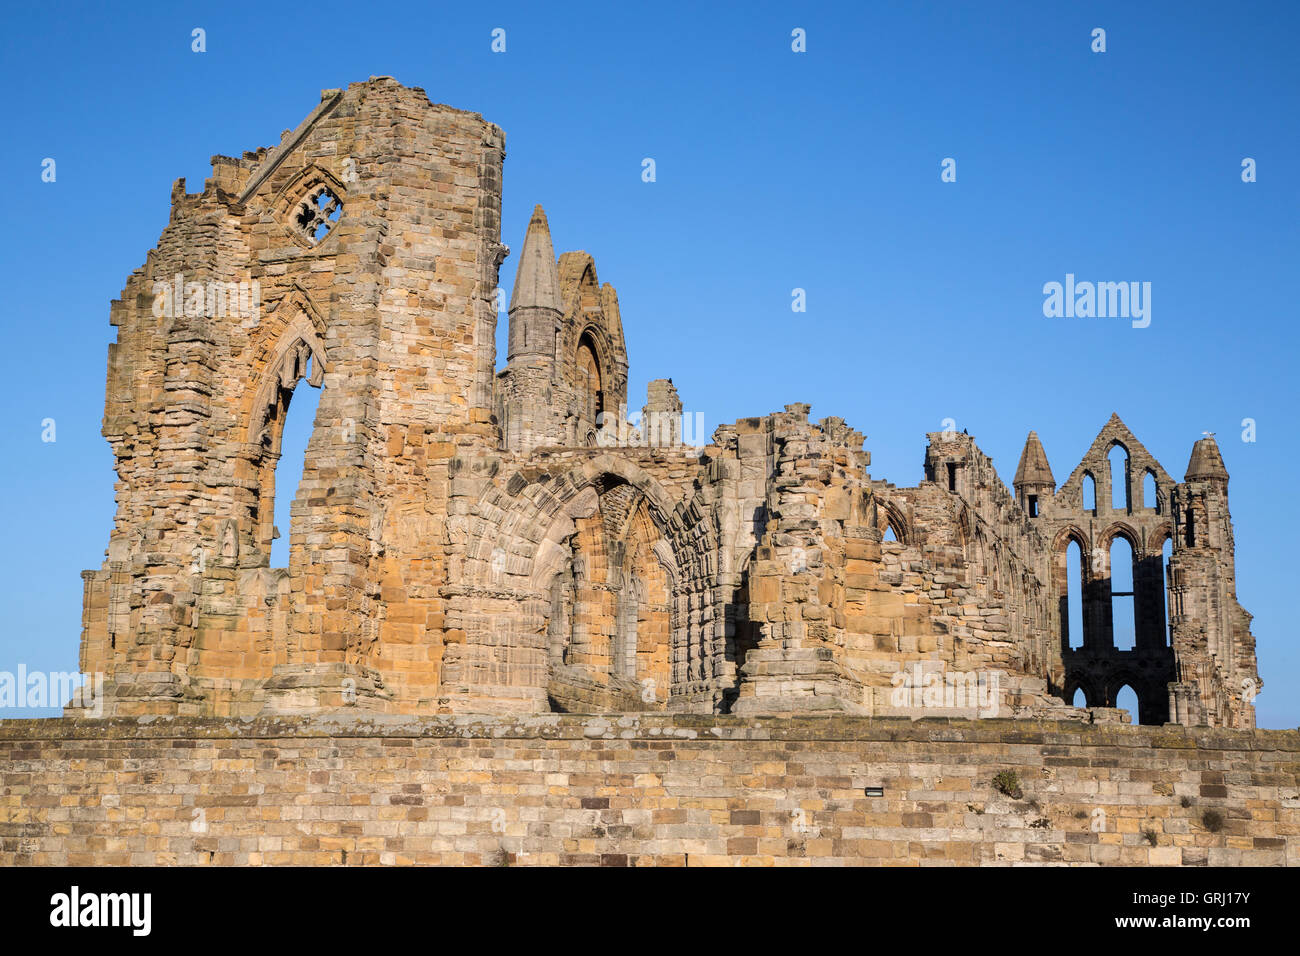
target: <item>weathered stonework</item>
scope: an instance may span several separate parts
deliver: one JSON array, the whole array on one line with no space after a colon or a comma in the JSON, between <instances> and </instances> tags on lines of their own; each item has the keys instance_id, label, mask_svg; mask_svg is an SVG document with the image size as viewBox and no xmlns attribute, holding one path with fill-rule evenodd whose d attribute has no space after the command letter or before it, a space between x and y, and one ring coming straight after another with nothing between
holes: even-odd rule
<instances>
[{"instance_id":1,"label":"weathered stonework","mask_svg":"<svg viewBox=\"0 0 1300 956\"><path fill-rule=\"evenodd\" d=\"M705 715L373 717L359 720L354 712L306 718L0 721L0 865L331 865L402 864L675 866L744 865L995 865L1038 864L1205 866L1300 864L1300 733L1112 726L1074 722L833 717L763 718ZM993 782L1003 773L1015 774L1018 789L1003 793Z\"/></svg>"},{"instance_id":2,"label":"weathered stonework","mask_svg":"<svg viewBox=\"0 0 1300 956\"><path fill-rule=\"evenodd\" d=\"M430 103L422 91L379 78L322 94L321 104L274 149L213 159L213 176L198 195L173 187L171 222L110 313L119 338L110 348L104 432L117 461L117 513L104 565L86 573L81 669L107 675L106 715L237 717L313 713L340 708L390 715L666 711L718 714L910 712L915 700L899 696L900 673L998 675L997 716L1114 721L1114 692L1126 682L1138 692L1142 721L1250 729L1258 680L1248 614L1236 603L1226 471L1212 437L1198 441L1184 482L1175 482L1114 417L1059 492L1032 433L1011 495L968 434L931 433L923 483L908 489L870 478L862 434L835 417L810 423L806 404L721 426L704 447L681 444L681 400L669 380L652 382L637 430L625 428L628 363L617 296L585 252L555 254L540 206L528 226L509 308L508 361L498 373L495 347L504 133L477 115ZM1118 534L1134 546L1138 647L1123 653L1109 646L1109 565L1091 562L1085 578L1085 646L1071 651L1064 615L1066 546L1099 550ZM303 379L324 389L292 513L289 567L270 568L276 466L287 407ZM221 290L257 282L260 310L230 316L209 291L159 315L158 295L179 277ZM1129 453L1130 504L1115 512L1101 463L1117 442ZM1079 493L1083 472L1096 473L1098 506L1085 515ZM1136 507L1145 470L1159 488L1156 508ZM1160 548L1173 539L1168 589ZM1066 706L1080 686L1093 708ZM928 713L964 710L941 699Z\"/></svg>"}]
</instances>

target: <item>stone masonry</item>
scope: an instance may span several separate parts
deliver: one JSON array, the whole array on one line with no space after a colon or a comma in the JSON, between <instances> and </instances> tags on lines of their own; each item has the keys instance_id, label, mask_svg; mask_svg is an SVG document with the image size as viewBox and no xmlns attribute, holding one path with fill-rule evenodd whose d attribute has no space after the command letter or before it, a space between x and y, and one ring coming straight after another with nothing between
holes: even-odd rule
<instances>
[{"instance_id":1,"label":"stone masonry","mask_svg":"<svg viewBox=\"0 0 1300 956\"><path fill-rule=\"evenodd\" d=\"M105 715L262 719L336 711L425 719L439 715L670 712L704 715L826 714L969 713L970 701L923 694L955 674L1001 717L1086 722L1122 721L1114 696L1126 684L1138 694L1141 723L1251 729L1258 678L1249 616L1236 601L1227 469L1212 436L1196 441L1183 482L1173 479L1115 416L1059 490L1037 436L1031 432L1010 492L969 434L930 433L921 484L904 488L870 477L863 434L836 417L810 422L807 404L721 426L704 445L684 442L683 401L668 378L653 381L637 422L628 422L628 363L618 297L586 252L555 253L540 205L527 226L508 310L508 356L499 371L496 353L504 137L499 127L383 77L322 93L320 104L273 148L213 159L213 174L198 194L174 184L170 222L113 307L103 432L116 458L116 515L102 566L85 572L81 670L106 675ZM323 389L289 528L273 526L281 432L297 388ZM1111 548L1118 538L1132 553L1132 589L1112 588ZM1133 609L1134 648L1114 646L1115 601ZM1123 505L1116 508L1107 457L1118 447L1126 457ZM271 539L289 535L289 567L270 567ZM1069 581L1066 554L1073 544L1086 556L1080 581ZM1070 598L1082 601L1084 634L1068 634ZM735 830L743 854L763 838ZM699 852L717 855L722 829Z\"/></svg>"},{"instance_id":2,"label":"stone masonry","mask_svg":"<svg viewBox=\"0 0 1300 956\"><path fill-rule=\"evenodd\" d=\"M821 865L1004 865L1037 864L1193 866L1300 865L1300 733L1046 721L867 718L838 715L772 718L680 714L368 717L349 715L255 719L179 718L0 722L0 865L598 865L602 866ZM1011 774L1017 786L998 788L999 775Z\"/></svg>"}]
</instances>

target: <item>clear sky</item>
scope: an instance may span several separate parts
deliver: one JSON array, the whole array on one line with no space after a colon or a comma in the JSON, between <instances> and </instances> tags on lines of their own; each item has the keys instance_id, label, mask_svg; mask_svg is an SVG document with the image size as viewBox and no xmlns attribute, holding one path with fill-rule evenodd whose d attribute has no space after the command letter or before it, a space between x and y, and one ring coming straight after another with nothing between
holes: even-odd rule
<instances>
[{"instance_id":1,"label":"clear sky","mask_svg":"<svg viewBox=\"0 0 1300 956\"><path fill-rule=\"evenodd\" d=\"M533 204L545 205L557 250L586 249L619 293L631 366L630 403L639 409L648 379L672 376L688 411L704 414L706 428L801 400L866 432L874 477L916 484L927 433L950 419L976 437L1009 484L1028 429L1039 431L1058 481L1064 480L1114 410L1175 478L1182 478L1194 439L1215 431L1230 473L1240 599L1254 617L1264 691L1257 702L1260 727L1300 725L1300 681L1291 586L1299 521L1289 485L1300 472L1292 366L1296 355L1297 184L1300 4L1061 2L1010 3L458 4L417 3L7 4L0 33L7 110L0 162L5 227L0 233L6 348L0 351L7 542L0 552L0 670L75 670L81 617L81 570L101 565L113 514L112 458L101 434L110 303L166 225L172 181L200 190L212 156L273 145L317 104L320 90L384 74L499 124L507 133L503 239L515 251L501 272L507 290ZM1151 320L1045 317L1043 286L1070 273L1080 280L1151 282ZM286 454L280 488L294 484L302 463ZM791 312L793 289L805 289L807 312ZM956 182L940 181L943 159L956 160ZM791 51L793 29L806 30L806 53ZM191 51L194 28L206 31L206 53ZM1257 182L1242 182L1244 158L1255 159ZM493 29L505 29L506 52L491 51ZM42 182L43 159L55 159L56 181ZM655 160L656 182L642 181L643 159ZM1106 52L1091 51L1097 27L1106 30ZM1241 440L1245 418L1256 422L1255 442ZM42 441L43 420L55 420L55 442Z\"/></svg>"}]
</instances>

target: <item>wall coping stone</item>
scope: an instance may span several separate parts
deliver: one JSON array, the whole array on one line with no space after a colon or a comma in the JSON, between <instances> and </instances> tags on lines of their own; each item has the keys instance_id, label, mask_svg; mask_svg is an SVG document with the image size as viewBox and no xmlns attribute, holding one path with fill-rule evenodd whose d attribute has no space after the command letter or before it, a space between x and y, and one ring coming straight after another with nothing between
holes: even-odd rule
<instances>
[{"instance_id":1,"label":"wall coping stone","mask_svg":"<svg viewBox=\"0 0 1300 956\"><path fill-rule=\"evenodd\" d=\"M0 742L98 740L231 740L293 738L456 738L462 739L704 741L873 741L965 744L990 742L1052 746L1300 752L1300 730L1237 730L1203 727L1081 724L1073 721L931 717L916 719L833 715L761 716L633 714L604 716L563 714L519 716L471 715L406 716L329 712L315 715L244 718L179 717L93 718L33 718L0 720Z\"/></svg>"}]
</instances>

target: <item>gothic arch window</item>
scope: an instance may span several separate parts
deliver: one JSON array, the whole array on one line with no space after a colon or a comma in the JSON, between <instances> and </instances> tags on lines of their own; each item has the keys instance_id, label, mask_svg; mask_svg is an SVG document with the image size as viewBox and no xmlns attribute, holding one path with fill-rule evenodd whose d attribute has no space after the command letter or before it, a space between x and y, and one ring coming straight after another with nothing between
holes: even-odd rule
<instances>
[{"instance_id":1,"label":"gothic arch window","mask_svg":"<svg viewBox=\"0 0 1300 956\"><path fill-rule=\"evenodd\" d=\"M1132 724L1141 724L1141 715L1140 698L1132 686L1126 683L1120 687L1115 696L1114 707L1126 710L1130 713Z\"/></svg>"},{"instance_id":2,"label":"gothic arch window","mask_svg":"<svg viewBox=\"0 0 1300 956\"><path fill-rule=\"evenodd\" d=\"M876 526L880 533L882 542L895 542L906 545L909 539L908 526L904 513L896 503L879 498L876 513ZM963 525L959 529L965 535L965 515L961 518Z\"/></svg>"},{"instance_id":3,"label":"gothic arch window","mask_svg":"<svg viewBox=\"0 0 1300 956\"><path fill-rule=\"evenodd\" d=\"M1129 474L1130 464L1128 452L1124 445L1116 441L1111 447L1107 455L1110 467L1111 493L1111 509L1117 511L1131 512L1131 504L1129 484Z\"/></svg>"},{"instance_id":4,"label":"gothic arch window","mask_svg":"<svg viewBox=\"0 0 1300 956\"><path fill-rule=\"evenodd\" d=\"M249 434L251 440L265 450L279 447L279 426L283 424L283 412L299 380L306 377L312 387L321 387L324 375L321 344L318 337L311 331L299 333L294 328L286 337L287 345L280 347L267 365L262 384L254 401L253 418Z\"/></svg>"},{"instance_id":5,"label":"gothic arch window","mask_svg":"<svg viewBox=\"0 0 1300 956\"><path fill-rule=\"evenodd\" d=\"M603 394L600 367L594 341L590 333L583 333L578 346L576 367L579 414L589 424L595 424L603 411Z\"/></svg>"},{"instance_id":6,"label":"gothic arch window","mask_svg":"<svg viewBox=\"0 0 1300 956\"><path fill-rule=\"evenodd\" d=\"M1132 650L1136 645L1136 609L1134 581L1135 551L1130 541L1122 534L1116 534L1110 543L1110 566L1112 634L1114 648L1121 651Z\"/></svg>"},{"instance_id":7,"label":"gothic arch window","mask_svg":"<svg viewBox=\"0 0 1300 956\"><path fill-rule=\"evenodd\" d=\"M1158 490L1155 477L1154 472L1148 469L1144 472L1143 483L1143 507L1153 509L1156 513L1160 513L1160 506Z\"/></svg>"},{"instance_id":8,"label":"gothic arch window","mask_svg":"<svg viewBox=\"0 0 1300 956\"><path fill-rule=\"evenodd\" d=\"M1161 566L1162 570L1160 596L1161 604L1164 609L1165 645L1172 648L1172 626L1173 606L1168 587L1170 563L1172 559L1173 544L1172 537L1165 537L1161 549Z\"/></svg>"},{"instance_id":9,"label":"gothic arch window","mask_svg":"<svg viewBox=\"0 0 1300 956\"><path fill-rule=\"evenodd\" d=\"M1096 513L1096 483L1091 473L1085 472L1082 478L1081 485L1082 508L1085 512Z\"/></svg>"},{"instance_id":10,"label":"gothic arch window","mask_svg":"<svg viewBox=\"0 0 1300 956\"><path fill-rule=\"evenodd\" d=\"M254 397L248 436L253 449L258 486L254 517L256 541L266 559L287 561L289 505L300 478L308 440L314 427L317 393L295 404L294 427L288 431L288 449L285 443L290 404L301 380L305 379L314 390L321 387L324 379L323 350L319 338L308 322L300 317L291 324L266 364L262 383ZM294 460L289 473L279 474L278 465L286 449ZM283 485L288 494L277 495L277 484ZM278 549L272 542L283 536L284 540ZM277 527L277 510L283 528Z\"/></svg>"},{"instance_id":11,"label":"gothic arch window","mask_svg":"<svg viewBox=\"0 0 1300 956\"><path fill-rule=\"evenodd\" d=\"M311 385L312 378L309 359L305 375L292 390L292 401L287 395L279 436L275 467L269 477L274 527L270 549L271 567L289 567L291 507L304 473L309 441L314 430L322 389Z\"/></svg>"},{"instance_id":12,"label":"gothic arch window","mask_svg":"<svg viewBox=\"0 0 1300 956\"><path fill-rule=\"evenodd\" d=\"M1085 637L1083 607L1084 581L1083 547L1077 539L1070 537L1066 549L1065 576L1062 583L1061 606L1061 625L1065 638L1064 645L1072 650L1078 650L1083 646Z\"/></svg>"}]
</instances>

